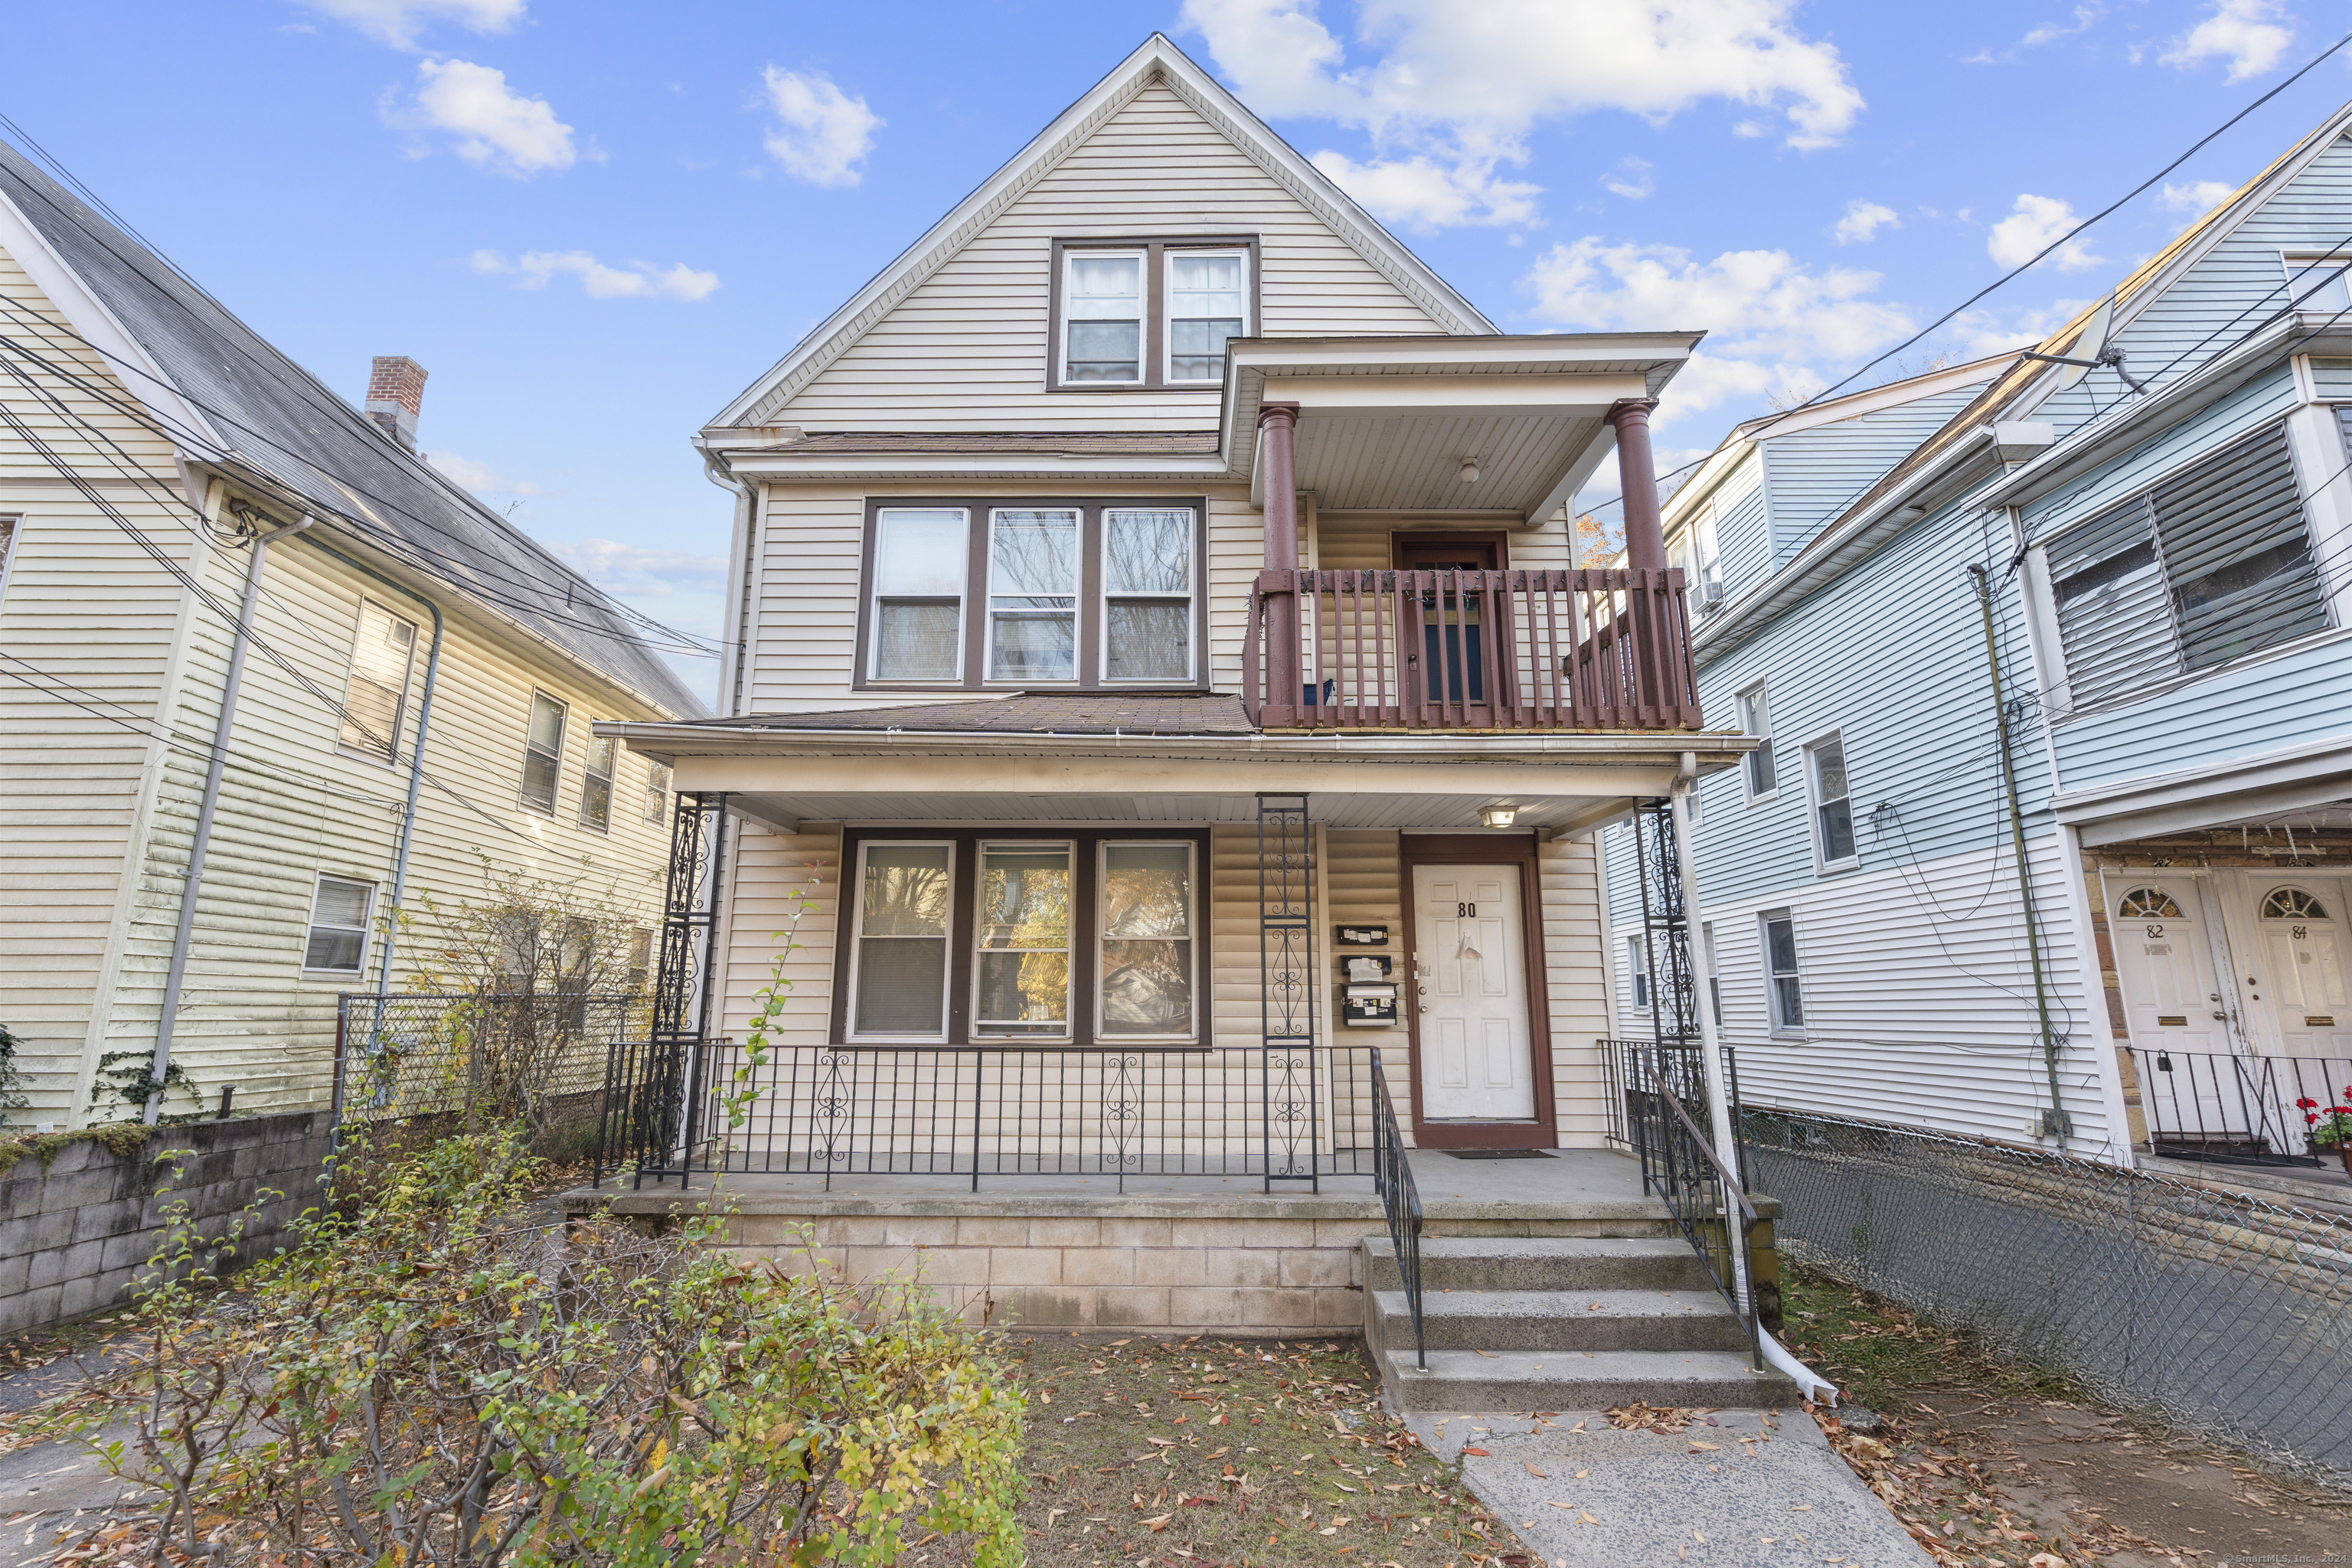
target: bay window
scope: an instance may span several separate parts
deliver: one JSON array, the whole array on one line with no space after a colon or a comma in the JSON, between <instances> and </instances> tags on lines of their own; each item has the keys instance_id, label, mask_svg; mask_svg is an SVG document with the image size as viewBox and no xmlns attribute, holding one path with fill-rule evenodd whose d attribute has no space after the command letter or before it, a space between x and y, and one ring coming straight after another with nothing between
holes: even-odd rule
<instances>
[{"instance_id":1,"label":"bay window","mask_svg":"<svg viewBox=\"0 0 2352 1568\"><path fill-rule=\"evenodd\" d=\"M841 916L841 942L852 969L834 1005L835 1037L848 1042L1013 1047L1024 1042L1190 1046L1199 1044L1200 836L1129 840L1091 832L1032 837L971 833L899 838L852 830L849 890Z\"/></svg>"},{"instance_id":2,"label":"bay window","mask_svg":"<svg viewBox=\"0 0 2352 1568\"><path fill-rule=\"evenodd\" d=\"M1197 687L1202 679L1202 604L1200 587L1205 505L1196 499L1053 500L962 499L872 505L864 561L866 583L856 685L976 689L998 688Z\"/></svg>"}]
</instances>

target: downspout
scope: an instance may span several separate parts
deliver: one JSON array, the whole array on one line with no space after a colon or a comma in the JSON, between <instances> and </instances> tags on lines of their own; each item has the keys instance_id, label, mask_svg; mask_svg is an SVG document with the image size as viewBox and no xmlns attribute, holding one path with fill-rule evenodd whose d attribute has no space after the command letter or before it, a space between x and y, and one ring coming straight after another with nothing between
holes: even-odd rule
<instances>
[{"instance_id":1,"label":"downspout","mask_svg":"<svg viewBox=\"0 0 2352 1568\"><path fill-rule=\"evenodd\" d=\"M250 536L248 568L237 619L233 628L232 647L192 843L163 994L142 1119L151 1127L158 1122L179 1004L192 943L194 919L242 680L250 630L262 584L268 543L275 538L309 529L315 520L307 514L299 521Z\"/></svg>"},{"instance_id":2,"label":"downspout","mask_svg":"<svg viewBox=\"0 0 2352 1568\"><path fill-rule=\"evenodd\" d=\"M378 1004L376 1022L380 1026L397 946L398 915L402 907L420 793L423 758L428 732L444 633L443 614L435 601L314 537L307 542L349 566L425 606L432 615L435 628L421 697L412 751L411 766L397 847L376 994Z\"/></svg>"},{"instance_id":3,"label":"downspout","mask_svg":"<svg viewBox=\"0 0 2352 1568\"><path fill-rule=\"evenodd\" d=\"M734 717L740 710L740 689L747 654L750 586L754 572L751 557L758 545L760 522L757 489L751 482L731 478L719 459L706 450L703 455L705 479L730 493L735 500L726 606L728 625L713 710L724 717Z\"/></svg>"},{"instance_id":4,"label":"downspout","mask_svg":"<svg viewBox=\"0 0 2352 1568\"><path fill-rule=\"evenodd\" d=\"M2057 1041L2052 1026L2050 1003L2030 875L2021 811L2004 699L1988 574L1984 566L1971 562L1967 568L1974 581L1982 620L2011 836L2043 1050L2050 1107L2043 1131L2054 1138L2063 1152L2071 1126L2061 1101Z\"/></svg>"}]
</instances>

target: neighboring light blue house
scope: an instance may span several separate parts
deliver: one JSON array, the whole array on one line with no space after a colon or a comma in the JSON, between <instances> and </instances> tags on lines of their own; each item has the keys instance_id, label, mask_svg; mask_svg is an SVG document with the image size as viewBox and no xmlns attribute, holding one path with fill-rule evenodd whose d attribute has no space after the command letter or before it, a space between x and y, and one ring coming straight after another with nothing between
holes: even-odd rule
<instances>
[{"instance_id":1,"label":"neighboring light blue house","mask_svg":"<svg viewBox=\"0 0 2352 1568\"><path fill-rule=\"evenodd\" d=\"M2342 1103L2352 1084L2352 146L2347 109L2124 281L2113 300L2053 334L2038 353L2109 358L2094 369L2012 353L1738 427L1665 508L1668 544L1710 599L1695 638L1705 706L1771 744L1700 787L1701 965L1748 1102L2056 1146L2122 1163L2152 1152L2271 1159L2308 1154L2301 1098ZM1653 1027L1631 837L1607 828L1620 1032L1638 1038ZM1997 658L2018 811L2013 824L1992 677ZM2031 873L2031 921L2013 845L2021 836Z\"/></svg>"}]
</instances>

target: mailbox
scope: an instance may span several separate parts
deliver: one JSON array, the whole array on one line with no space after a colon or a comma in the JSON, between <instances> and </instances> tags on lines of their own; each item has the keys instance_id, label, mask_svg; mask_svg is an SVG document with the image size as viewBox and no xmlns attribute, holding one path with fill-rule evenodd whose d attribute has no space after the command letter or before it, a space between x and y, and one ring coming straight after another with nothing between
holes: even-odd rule
<instances>
[{"instance_id":1,"label":"mailbox","mask_svg":"<svg viewBox=\"0 0 2352 1568\"><path fill-rule=\"evenodd\" d=\"M1342 1019L1346 1027L1393 1027L1398 1020L1398 987L1393 982L1352 982L1341 986Z\"/></svg>"}]
</instances>

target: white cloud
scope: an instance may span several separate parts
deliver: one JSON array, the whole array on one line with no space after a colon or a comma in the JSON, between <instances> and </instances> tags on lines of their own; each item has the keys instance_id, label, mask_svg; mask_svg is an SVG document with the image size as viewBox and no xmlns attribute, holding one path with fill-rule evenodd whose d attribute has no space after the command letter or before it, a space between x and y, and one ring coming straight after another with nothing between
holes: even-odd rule
<instances>
[{"instance_id":1,"label":"white cloud","mask_svg":"<svg viewBox=\"0 0 2352 1568\"><path fill-rule=\"evenodd\" d=\"M1959 363L2038 343L2060 326L2082 312L2091 301L2080 300L2058 300L2039 307L1982 308L1962 312L1937 336L1952 344L1951 363Z\"/></svg>"},{"instance_id":2,"label":"white cloud","mask_svg":"<svg viewBox=\"0 0 2352 1568\"><path fill-rule=\"evenodd\" d=\"M2160 63L2188 69L2215 58L2229 62L2228 80L2232 82L2271 70L2279 61L2294 37L2291 20L2277 0L2213 0L2211 13L2186 34L2171 42L2158 58Z\"/></svg>"},{"instance_id":3,"label":"white cloud","mask_svg":"<svg viewBox=\"0 0 2352 1568\"><path fill-rule=\"evenodd\" d=\"M1832 230L1836 242L1842 246L1851 243L1866 243L1874 238L1876 231L1883 226L1902 227L1899 217L1891 208L1857 197L1849 203L1843 215Z\"/></svg>"},{"instance_id":4,"label":"white cloud","mask_svg":"<svg viewBox=\"0 0 2352 1568\"><path fill-rule=\"evenodd\" d=\"M457 137L455 151L471 163L518 178L569 168L577 159L572 127L560 121L546 100L526 97L508 87L502 71L462 60L427 58L419 62L419 83L414 112L394 116L395 123L446 132Z\"/></svg>"},{"instance_id":5,"label":"white cloud","mask_svg":"<svg viewBox=\"0 0 2352 1568\"><path fill-rule=\"evenodd\" d=\"M1994 262L2008 269L2022 266L2082 221L2067 201L2021 193L2016 199L2012 214L1993 225L1988 237L1988 251ZM2084 238L2067 240L2048 259L2059 270L2077 270L2099 264L2105 259L2091 253Z\"/></svg>"},{"instance_id":6,"label":"white cloud","mask_svg":"<svg viewBox=\"0 0 2352 1568\"><path fill-rule=\"evenodd\" d=\"M2042 24L2030 30L2021 41L2025 47L2038 47L2062 37L2087 31L2104 12L2104 6L2093 5L2078 5L2074 9L2074 25L2068 26L2053 23Z\"/></svg>"},{"instance_id":7,"label":"white cloud","mask_svg":"<svg viewBox=\"0 0 2352 1568\"><path fill-rule=\"evenodd\" d=\"M1532 184L1496 178L1491 162L1482 167L1472 162L1447 163L1423 156L1359 163L1338 152L1325 151L1313 155L1315 165L1382 221L1424 231L1447 226L1530 223L1537 216L1533 199L1543 188Z\"/></svg>"},{"instance_id":8,"label":"white cloud","mask_svg":"<svg viewBox=\"0 0 2352 1568\"><path fill-rule=\"evenodd\" d=\"M679 262L665 269L645 261L631 261L619 268L608 266L586 251L528 252L511 262L499 251L484 249L473 252L468 264L478 274L515 276L520 288L541 289L557 274L576 275L589 298L664 298L688 302L701 301L720 285L716 273L694 269Z\"/></svg>"},{"instance_id":9,"label":"white cloud","mask_svg":"<svg viewBox=\"0 0 2352 1568\"><path fill-rule=\"evenodd\" d=\"M544 493L537 484L507 479L486 462L445 451L428 451L422 454L426 462L463 489L478 494L507 494L520 496L536 496Z\"/></svg>"},{"instance_id":10,"label":"white cloud","mask_svg":"<svg viewBox=\"0 0 2352 1568\"><path fill-rule=\"evenodd\" d=\"M864 99L848 97L822 73L788 72L770 64L763 72L768 99L780 122L765 138L765 148L790 174L821 187L855 186L863 176L859 165L872 147L874 132L887 122L869 110Z\"/></svg>"},{"instance_id":11,"label":"white cloud","mask_svg":"<svg viewBox=\"0 0 2352 1568\"><path fill-rule=\"evenodd\" d=\"M1613 173L1601 178L1605 188L1621 196L1630 199L1644 199L1654 192L1654 165L1637 157L1629 156L1622 160Z\"/></svg>"},{"instance_id":12,"label":"white cloud","mask_svg":"<svg viewBox=\"0 0 2352 1568\"><path fill-rule=\"evenodd\" d=\"M1362 0L1355 37L1374 57L1353 69L1311 0L1183 0L1181 25L1202 35L1218 67L1255 110L1272 117L1317 117L1370 132L1374 156L1364 163L1326 153L1316 161L1361 200L1379 193L1401 219L1430 225L1532 221L1534 185L1496 178L1499 165L1525 163L1528 137L1539 122L1603 109L1629 111L1656 123L1705 100L1722 100L1784 119L1787 143L1805 149L1838 142L1864 104L1834 46L1799 34L1791 21L1796 0L1665 0L1636 6L1615 0ZM1738 135L1768 133L1754 113L1734 127Z\"/></svg>"},{"instance_id":13,"label":"white cloud","mask_svg":"<svg viewBox=\"0 0 2352 1568\"><path fill-rule=\"evenodd\" d=\"M1681 248L1656 245L1611 244L1590 237L1554 246L1539 258L1527 279L1543 321L1564 327L1590 330L1707 328L1706 351L1694 355L1667 388L1658 423L1715 406L1729 399L1782 392L1804 395L1824 384L1818 363L1851 363L1909 334L1913 324L1907 311L1865 298L1882 280L1876 272L1838 267L1816 270L1782 250L1734 251L1701 262Z\"/></svg>"},{"instance_id":14,"label":"white cloud","mask_svg":"<svg viewBox=\"0 0 2352 1568\"><path fill-rule=\"evenodd\" d=\"M636 597L667 597L677 593L718 593L724 589L727 562L720 556L649 549L598 537L577 543L554 542L548 548L598 587L614 595Z\"/></svg>"},{"instance_id":15,"label":"white cloud","mask_svg":"<svg viewBox=\"0 0 2352 1568\"><path fill-rule=\"evenodd\" d=\"M2221 181L2196 181L2181 185L2175 185L2168 182L2162 188L2158 203L2167 210L2180 215L2192 221L2209 212L2236 194L2237 187Z\"/></svg>"},{"instance_id":16,"label":"white cloud","mask_svg":"<svg viewBox=\"0 0 2352 1568\"><path fill-rule=\"evenodd\" d=\"M394 48L414 49L422 32L436 21L451 21L475 33L506 33L523 18L526 0L302 0L310 9L347 24L367 37Z\"/></svg>"}]
</instances>

